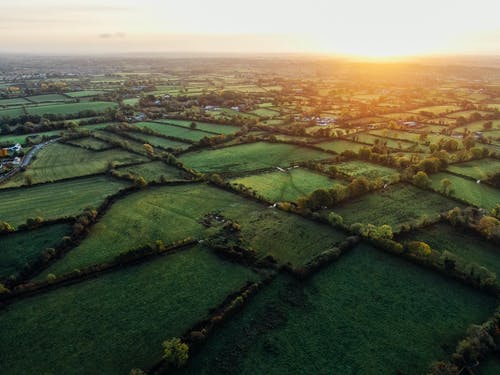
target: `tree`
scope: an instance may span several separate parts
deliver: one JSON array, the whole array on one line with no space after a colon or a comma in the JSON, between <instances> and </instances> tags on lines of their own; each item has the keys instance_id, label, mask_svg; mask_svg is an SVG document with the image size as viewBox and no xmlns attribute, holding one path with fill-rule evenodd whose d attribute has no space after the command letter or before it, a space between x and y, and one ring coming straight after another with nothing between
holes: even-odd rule
<instances>
[{"instance_id":1,"label":"tree","mask_svg":"<svg viewBox=\"0 0 500 375\"><path fill-rule=\"evenodd\" d=\"M452 182L447 178L443 178L440 182L440 189L442 193L449 196L453 194L454 192L453 188L452 187Z\"/></svg>"},{"instance_id":2,"label":"tree","mask_svg":"<svg viewBox=\"0 0 500 375\"><path fill-rule=\"evenodd\" d=\"M184 366L187 361L189 357L189 346L178 338L173 338L163 342L163 358L169 366L173 366L177 368Z\"/></svg>"},{"instance_id":3,"label":"tree","mask_svg":"<svg viewBox=\"0 0 500 375\"><path fill-rule=\"evenodd\" d=\"M488 121L484 123L483 126L483 130L491 130L493 125L492 121Z\"/></svg>"},{"instance_id":4,"label":"tree","mask_svg":"<svg viewBox=\"0 0 500 375\"><path fill-rule=\"evenodd\" d=\"M415 185L422 188L426 188L430 187L431 183L431 181L426 173L422 171L418 171L413 177L412 180Z\"/></svg>"},{"instance_id":5,"label":"tree","mask_svg":"<svg viewBox=\"0 0 500 375\"><path fill-rule=\"evenodd\" d=\"M350 183L349 182L348 188L351 196L353 197L361 195L369 191L370 189L370 184L367 178L363 176L356 178Z\"/></svg>"},{"instance_id":6,"label":"tree","mask_svg":"<svg viewBox=\"0 0 500 375\"><path fill-rule=\"evenodd\" d=\"M432 251L430 247L427 243L420 241L410 241L407 246L410 251L417 254L421 256L429 256L432 252Z\"/></svg>"},{"instance_id":7,"label":"tree","mask_svg":"<svg viewBox=\"0 0 500 375\"><path fill-rule=\"evenodd\" d=\"M190 129L194 129L193 130L197 128L197 126L196 122L191 122L190 125Z\"/></svg>"},{"instance_id":8,"label":"tree","mask_svg":"<svg viewBox=\"0 0 500 375\"><path fill-rule=\"evenodd\" d=\"M0 221L0 233L7 233L12 232L14 231L14 227L10 224L4 221Z\"/></svg>"},{"instance_id":9,"label":"tree","mask_svg":"<svg viewBox=\"0 0 500 375\"><path fill-rule=\"evenodd\" d=\"M500 228L500 220L499 220L494 217L490 216L485 216L480 219L477 228L482 234L488 238L491 238L494 234L498 232Z\"/></svg>"},{"instance_id":10,"label":"tree","mask_svg":"<svg viewBox=\"0 0 500 375\"><path fill-rule=\"evenodd\" d=\"M149 156L153 156L154 154L154 148L149 144L144 144L143 147Z\"/></svg>"}]
</instances>

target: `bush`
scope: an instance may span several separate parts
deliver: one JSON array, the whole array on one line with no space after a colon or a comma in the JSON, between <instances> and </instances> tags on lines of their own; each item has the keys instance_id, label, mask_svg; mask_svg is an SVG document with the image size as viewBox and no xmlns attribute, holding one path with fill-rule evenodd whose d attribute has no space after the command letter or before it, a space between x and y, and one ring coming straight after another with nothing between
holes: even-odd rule
<instances>
[{"instance_id":1,"label":"bush","mask_svg":"<svg viewBox=\"0 0 500 375\"><path fill-rule=\"evenodd\" d=\"M163 358L169 366L179 368L183 367L186 363L189 357L189 346L178 338L173 338L163 342Z\"/></svg>"}]
</instances>

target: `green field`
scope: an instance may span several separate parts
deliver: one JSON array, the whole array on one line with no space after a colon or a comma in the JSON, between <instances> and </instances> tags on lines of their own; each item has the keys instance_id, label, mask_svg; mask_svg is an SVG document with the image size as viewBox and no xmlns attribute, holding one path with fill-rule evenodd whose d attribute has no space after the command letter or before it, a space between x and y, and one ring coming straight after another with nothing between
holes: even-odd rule
<instances>
[{"instance_id":1,"label":"green field","mask_svg":"<svg viewBox=\"0 0 500 375\"><path fill-rule=\"evenodd\" d=\"M262 257L270 253L284 263L289 261L294 265L298 265L309 260L315 255L331 247L337 242L343 240L344 235L327 226L319 225L295 215L290 214L249 201L237 195L204 185L194 184L154 188L133 194L116 202L98 223L93 227L89 236L77 247L43 273L42 278L49 273L62 274L79 268L106 261L129 249L136 248L160 239L166 244L189 237L201 239L212 233L214 229L206 229L200 222L206 214L219 210L224 216L241 224L241 234L247 246L253 248Z\"/></svg>"},{"instance_id":2,"label":"green field","mask_svg":"<svg viewBox=\"0 0 500 375\"><path fill-rule=\"evenodd\" d=\"M164 180L172 181L183 180L182 172L181 170L171 166L167 165L161 161L152 162L140 164L129 166L120 167L116 170L122 174L131 174L138 177L142 177L149 182L154 181L159 182L163 176Z\"/></svg>"},{"instance_id":3,"label":"green field","mask_svg":"<svg viewBox=\"0 0 500 375\"><path fill-rule=\"evenodd\" d=\"M25 110L22 108L14 108L12 109L8 109L0 110L0 126L2 123L2 118L12 118L10 119L16 118L22 116L26 114Z\"/></svg>"},{"instance_id":4,"label":"green field","mask_svg":"<svg viewBox=\"0 0 500 375\"><path fill-rule=\"evenodd\" d=\"M66 141L68 144L77 146L85 148L89 148L96 151L100 151L109 149L114 147L114 146L108 143L98 139L90 137L86 137L82 138L74 139Z\"/></svg>"},{"instance_id":5,"label":"green field","mask_svg":"<svg viewBox=\"0 0 500 375\"><path fill-rule=\"evenodd\" d=\"M289 170L285 172L279 171L259 174L242 177L231 180L231 184L241 184L256 191L267 199L274 201L288 201L295 202L300 197L308 195L313 191L320 188L330 188L334 185L343 183L342 181L331 179L323 175L301 168Z\"/></svg>"},{"instance_id":6,"label":"green field","mask_svg":"<svg viewBox=\"0 0 500 375\"><path fill-rule=\"evenodd\" d=\"M396 185L391 185L385 189L356 198L334 209L334 211L342 216L347 224L359 223L379 225L388 224L392 226L395 231L402 224L419 220L425 217L431 217L436 215L441 212L446 211L461 205L438 194L419 189L411 185L398 184Z\"/></svg>"},{"instance_id":7,"label":"green field","mask_svg":"<svg viewBox=\"0 0 500 375\"><path fill-rule=\"evenodd\" d=\"M446 178L452 182L452 188L454 192L453 196L457 197L479 207L490 209L500 202L500 190L494 188L484 184L478 184L474 181L453 175L445 172L441 172L429 176L432 182L432 187L436 190L441 190L440 181L445 178Z\"/></svg>"},{"instance_id":8,"label":"green field","mask_svg":"<svg viewBox=\"0 0 500 375\"><path fill-rule=\"evenodd\" d=\"M103 141L112 143L115 142L121 142L134 152L138 154L147 155L147 153L144 147L144 142L142 141L134 140L124 136L119 135L110 131L108 131L104 130L97 130L92 133L94 137Z\"/></svg>"},{"instance_id":9,"label":"green field","mask_svg":"<svg viewBox=\"0 0 500 375\"><path fill-rule=\"evenodd\" d=\"M59 94L47 94L45 95L36 95L27 97L27 99L33 102L39 103L48 102L63 102L71 100L67 97L63 95Z\"/></svg>"},{"instance_id":10,"label":"green field","mask_svg":"<svg viewBox=\"0 0 500 375\"><path fill-rule=\"evenodd\" d=\"M399 371L408 374L423 374L432 361L444 359L453 352L456 344L470 324L483 322L496 307L498 300L475 291L432 272L376 250L366 245L360 245L323 271L319 272L306 284L281 276L251 300L246 308L212 336L181 374L353 374L395 374Z\"/></svg>"},{"instance_id":11,"label":"green field","mask_svg":"<svg viewBox=\"0 0 500 375\"><path fill-rule=\"evenodd\" d=\"M87 206L97 206L108 196L129 185L128 183L108 178L104 176L95 176L71 181L67 181L24 188L0 191L0 220L8 222L15 226L23 224L27 218L41 217L45 219L55 219L57 218L76 215L83 211Z\"/></svg>"},{"instance_id":12,"label":"green field","mask_svg":"<svg viewBox=\"0 0 500 375\"><path fill-rule=\"evenodd\" d=\"M106 172L111 162L117 165L124 165L148 160L145 158L120 149L114 149L96 152L73 146L58 143L54 143L45 147L38 153L36 158L30 165L26 171L19 173L5 183L0 185L0 189L18 186L27 184L26 181L27 176L30 176L33 184L51 181L56 181L62 179Z\"/></svg>"},{"instance_id":13,"label":"green field","mask_svg":"<svg viewBox=\"0 0 500 375\"><path fill-rule=\"evenodd\" d=\"M147 143L155 147L158 147L169 150L183 150L191 146L190 144L182 142L172 140L152 135L135 132L128 132L129 136L143 143Z\"/></svg>"},{"instance_id":14,"label":"green field","mask_svg":"<svg viewBox=\"0 0 500 375\"><path fill-rule=\"evenodd\" d=\"M28 231L24 231L2 236L0 236L0 280L4 279L12 275L16 276L28 265L37 260L45 249L53 247L62 241L62 237L71 233L71 226L68 224L54 224Z\"/></svg>"},{"instance_id":15,"label":"green field","mask_svg":"<svg viewBox=\"0 0 500 375\"><path fill-rule=\"evenodd\" d=\"M356 152L357 152L362 148L367 146L362 144L343 140L334 140L336 141L331 141L319 143L318 143L314 145L323 149L336 152L340 154L341 153L348 150Z\"/></svg>"},{"instance_id":16,"label":"green field","mask_svg":"<svg viewBox=\"0 0 500 375\"><path fill-rule=\"evenodd\" d=\"M188 153L181 156L179 160L189 167L203 173L212 173L216 172L225 173L238 173L279 166L286 167L300 161L326 159L332 156L328 154L316 150L298 146L285 144L273 144L262 142L246 144L213 150L206 150Z\"/></svg>"},{"instance_id":17,"label":"green field","mask_svg":"<svg viewBox=\"0 0 500 375\"><path fill-rule=\"evenodd\" d=\"M23 98L13 98L11 99L0 99L0 107L18 106L30 104L30 102Z\"/></svg>"},{"instance_id":18,"label":"green field","mask_svg":"<svg viewBox=\"0 0 500 375\"><path fill-rule=\"evenodd\" d=\"M204 131L217 133L222 134L230 134L235 133L242 129L236 126L225 125L195 121L196 125L196 129ZM157 122L161 122L185 127L190 128L191 124L194 121L171 119L167 119L165 120L160 120Z\"/></svg>"},{"instance_id":19,"label":"green field","mask_svg":"<svg viewBox=\"0 0 500 375\"><path fill-rule=\"evenodd\" d=\"M83 91L69 92L68 92L64 94L72 98L76 98L89 97L99 95L105 93L105 91L97 90L81 90Z\"/></svg>"},{"instance_id":20,"label":"green field","mask_svg":"<svg viewBox=\"0 0 500 375\"><path fill-rule=\"evenodd\" d=\"M407 150L416 144L410 141L403 140L395 140L387 138L377 136L367 133L360 133L355 135L350 136L350 138L359 142L368 143L366 144L374 145L378 143L381 144L386 144L390 148L401 150Z\"/></svg>"},{"instance_id":21,"label":"green field","mask_svg":"<svg viewBox=\"0 0 500 375\"><path fill-rule=\"evenodd\" d=\"M467 162L454 164L449 165L447 169L448 171L470 177L475 179L482 180L486 179L488 175L500 172L500 160L494 159L482 159L480 160L475 160Z\"/></svg>"},{"instance_id":22,"label":"green field","mask_svg":"<svg viewBox=\"0 0 500 375\"><path fill-rule=\"evenodd\" d=\"M500 251L492 242L488 242L484 238L462 229L453 227L447 224L437 224L430 227L425 227L425 229L416 230L402 236L397 240L402 241L423 241L430 245L434 250L441 252L447 250L455 254L469 263L473 262L479 265L484 266L494 273L500 278Z\"/></svg>"},{"instance_id":23,"label":"green field","mask_svg":"<svg viewBox=\"0 0 500 375\"><path fill-rule=\"evenodd\" d=\"M277 111L266 108L260 108L249 112L248 113L256 115L260 117L268 117L272 118L273 117L280 116L280 113Z\"/></svg>"},{"instance_id":24,"label":"green field","mask_svg":"<svg viewBox=\"0 0 500 375\"><path fill-rule=\"evenodd\" d=\"M477 370L478 375L498 375L500 372L500 357L497 352L490 355L491 356L482 361L478 371Z\"/></svg>"},{"instance_id":25,"label":"green field","mask_svg":"<svg viewBox=\"0 0 500 375\"><path fill-rule=\"evenodd\" d=\"M29 115L39 115L41 116L50 114L59 115L74 115L80 112L85 111L89 111L102 112L109 108L116 108L118 104L110 102L84 102L80 103L76 103L62 104L50 105L34 107L29 107L26 109ZM1 117L1 111L0 114Z\"/></svg>"},{"instance_id":26,"label":"green field","mask_svg":"<svg viewBox=\"0 0 500 375\"><path fill-rule=\"evenodd\" d=\"M435 106L424 107L416 109L415 109L410 112L419 114L421 111L430 112L434 114L435 115L441 115L452 112L460 110L460 107L456 105L439 105Z\"/></svg>"},{"instance_id":27,"label":"green field","mask_svg":"<svg viewBox=\"0 0 500 375\"><path fill-rule=\"evenodd\" d=\"M188 140L196 142L205 137L210 137L216 134L209 133L199 130L194 130L187 128L179 126L173 126L165 124L149 122L140 122L133 125L135 126L142 127L146 127L154 131L164 135L179 138Z\"/></svg>"},{"instance_id":28,"label":"green field","mask_svg":"<svg viewBox=\"0 0 500 375\"><path fill-rule=\"evenodd\" d=\"M0 145L12 145L18 143L22 145L26 145L28 141L27 142L27 138L34 140L40 140L41 142L42 137L53 137L60 136L65 130L52 130L54 131L49 131L37 133L33 133L20 135L10 135L0 136Z\"/></svg>"},{"instance_id":29,"label":"green field","mask_svg":"<svg viewBox=\"0 0 500 375\"><path fill-rule=\"evenodd\" d=\"M336 164L332 164L332 166L336 167L339 171L348 175L352 177L358 177L363 176L369 179L381 178L386 181L390 181L395 179L399 175L397 171L391 168L367 162L361 161L350 161Z\"/></svg>"},{"instance_id":30,"label":"green field","mask_svg":"<svg viewBox=\"0 0 500 375\"><path fill-rule=\"evenodd\" d=\"M394 138L400 139L404 141L416 142L420 142L419 141L420 134L394 130L384 129L381 129L377 130L373 130L368 133L374 135L381 137L385 137Z\"/></svg>"},{"instance_id":31,"label":"green field","mask_svg":"<svg viewBox=\"0 0 500 375\"><path fill-rule=\"evenodd\" d=\"M196 322L209 316L209 309L218 306L228 294L242 288L246 282L259 279L256 274L238 265L220 260L207 249L197 247L145 263L103 275L97 278L21 300L0 311L0 351L2 355L2 368L8 368L10 374L34 373L47 374L126 374L134 367L147 368L161 358L161 342L173 336L180 336Z\"/></svg>"}]
</instances>

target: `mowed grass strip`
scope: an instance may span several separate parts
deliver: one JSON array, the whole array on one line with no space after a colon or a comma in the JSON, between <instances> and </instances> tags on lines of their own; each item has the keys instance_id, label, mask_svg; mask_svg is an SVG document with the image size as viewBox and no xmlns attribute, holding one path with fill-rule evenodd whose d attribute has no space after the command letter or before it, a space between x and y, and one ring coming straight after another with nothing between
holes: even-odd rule
<instances>
[{"instance_id":1,"label":"mowed grass strip","mask_svg":"<svg viewBox=\"0 0 500 375\"><path fill-rule=\"evenodd\" d=\"M17 226L25 222L27 218L41 217L45 219L55 219L68 216L73 216L83 211L87 206L97 207L108 196L129 185L129 183L122 181L113 179L103 176L95 176L71 181L66 181L24 188L0 191L0 220L8 222L15 226Z\"/></svg>"},{"instance_id":2,"label":"mowed grass strip","mask_svg":"<svg viewBox=\"0 0 500 375\"><path fill-rule=\"evenodd\" d=\"M97 224L93 226L89 236L76 248L37 277L41 279L51 273L60 275L76 269L111 260L122 252L161 240L166 244L189 237L203 239L218 228L205 228L200 222L209 213L217 211L225 217L241 224L241 234L246 246L255 249L259 257L272 255L283 264L289 262L293 265L299 265L344 239L345 235L328 226L314 223L299 216L283 212L245 199L229 192L202 184L182 185L152 188L136 193L116 202Z\"/></svg>"},{"instance_id":3,"label":"mowed grass strip","mask_svg":"<svg viewBox=\"0 0 500 375\"><path fill-rule=\"evenodd\" d=\"M348 150L358 152L362 148L367 146L362 144L343 140L335 140L333 141L329 141L315 144L315 146L319 147L325 150L333 151L340 154L341 153Z\"/></svg>"},{"instance_id":4,"label":"mowed grass strip","mask_svg":"<svg viewBox=\"0 0 500 375\"><path fill-rule=\"evenodd\" d=\"M234 179L230 181L233 184L241 184L256 191L267 199L274 201L288 201L293 202L297 201L300 197L308 195L315 190L320 188L324 188L328 189L337 184L344 184L339 180L331 179L325 176L308 170L303 168L289 169L286 172L280 171L252 175Z\"/></svg>"},{"instance_id":5,"label":"mowed grass strip","mask_svg":"<svg viewBox=\"0 0 500 375\"><path fill-rule=\"evenodd\" d=\"M432 187L437 190L441 190L441 182L443 179L447 179L452 182L453 195L463 200L479 207L485 208L489 210L495 207L500 201L500 190L484 184L479 184L475 181L444 172L440 172L429 176L432 182Z\"/></svg>"},{"instance_id":6,"label":"mowed grass strip","mask_svg":"<svg viewBox=\"0 0 500 375\"><path fill-rule=\"evenodd\" d=\"M109 108L116 108L118 105L112 102L83 102L79 103L58 104L34 107L30 107L26 108L28 114L33 115L46 115L50 114L59 115L71 115L76 114L80 112L87 111L102 112Z\"/></svg>"},{"instance_id":7,"label":"mowed grass strip","mask_svg":"<svg viewBox=\"0 0 500 375\"><path fill-rule=\"evenodd\" d=\"M7 307L0 312L0 351L2 355L2 368L7 369L10 374L34 373L83 374L128 374L131 368L147 368L162 357L162 341L171 337L180 336L197 322L209 316L209 309L218 306L227 295L240 289L248 281L256 281L259 277L248 269L219 259L209 250L200 247L196 247L131 267L103 275L97 278L22 300Z\"/></svg>"},{"instance_id":8,"label":"mowed grass strip","mask_svg":"<svg viewBox=\"0 0 500 375\"><path fill-rule=\"evenodd\" d=\"M358 223L380 225L387 224L392 226L396 231L403 224L418 221L426 217L431 217L455 207L463 207L459 203L432 192L420 189L411 185L401 184L391 185L386 188L354 199L334 209L334 211L342 216L346 224Z\"/></svg>"},{"instance_id":9,"label":"mowed grass strip","mask_svg":"<svg viewBox=\"0 0 500 375\"><path fill-rule=\"evenodd\" d=\"M241 128L237 126L226 125L210 123L195 121L184 120L170 119L158 120L159 122L181 126L188 128L191 128L191 124L194 122L196 124L195 129L205 131L217 133L222 134L230 134L238 132Z\"/></svg>"},{"instance_id":10,"label":"mowed grass strip","mask_svg":"<svg viewBox=\"0 0 500 375\"><path fill-rule=\"evenodd\" d=\"M238 173L279 166L286 167L296 162L307 160L317 160L330 158L331 155L317 150L288 144L273 144L262 142L255 142L257 143L246 144L213 150L206 150L188 153L179 157L179 160L189 167L204 173Z\"/></svg>"},{"instance_id":11,"label":"mowed grass strip","mask_svg":"<svg viewBox=\"0 0 500 375\"><path fill-rule=\"evenodd\" d=\"M71 233L71 225L67 224L54 224L28 231L23 231L3 236L0 236L0 280L12 276L16 276L28 265L38 260L45 249L53 247L62 241L62 237Z\"/></svg>"},{"instance_id":12,"label":"mowed grass strip","mask_svg":"<svg viewBox=\"0 0 500 375\"><path fill-rule=\"evenodd\" d=\"M83 138L73 139L65 142L71 145L74 145L85 148L89 148L93 150L98 151L106 150L112 148L114 148L114 146L104 141L95 138L89 137L85 137Z\"/></svg>"},{"instance_id":13,"label":"mowed grass strip","mask_svg":"<svg viewBox=\"0 0 500 375\"><path fill-rule=\"evenodd\" d=\"M341 172L352 177L358 177L363 176L369 179L383 178L383 179L388 181L397 177L399 174L396 170L391 168L367 162L354 160L331 165L335 167Z\"/></svg>"},{"instance_id":14,"label":"mowed grass strip","mask_svg":"<svg viewBox=\"0 0 500 375\"><path fill-rule=\"evenodd\" d=\"M172 150L178 149L183 150L191 146L189 143L179 142L181 141L175 141L168 139L152 135L139 133L135 132L129 132L128 135L133 138L140 142L149 144L155 147L159 147L165 149L174 149Z\"/></svg>"},{"instance_id":15,"label":"mowed grass strip","mask_svg":"<svg viewBox=\"0 0 500 375\"><path fill-rule=\"evenodd\" d=\"M122 165L147 161L147 158L119 149L115 149L98 152L87 150L82 148L58 143L54 143L45 147L38 153L36 158L25 172L18 173L17 175L0 186L0 188L5 188L18 186L26 184L27 175L30 177L33 184L42 182L55 181L62 179L106 172L111 162L117 165Z\"/></svg>"},{"instance_id":16,"label":"mowed grass strip","mask_svg":"<svg viewBox=\"0 0 500 375\"><path fill-rule=\"evenodd\" d=\"M205 137L211 137L216 135L211 133L200 130L192 130L192 129L179 126L174 126L166 124L161 123L145 122L140 122L133 125L140 127L145 127L164 135L188 140L195 142L200 140Z\"/></svg>"},{"instance_id":17,"label":"mowed grass strip","mask_svg":"<svg viewBox=\"0 0 500 375\"><path fill-rule=\"evenodd\" d=\"M243 311L212 335L185 370L177 371L181 374L213 374L226 373L249 374L341 374L345 375L364 374L395 374L399 371L408 374L422 374L433 361L445 358L452 353L469 325L481 323L495 310L498 300L396 257L381 252L362 243L332 265L316 274L305 284L282 275L253 298Z\"/></svg>"},{"instance_id":18,"label":"mowed grass strip","mask_svg":"<svg viewBox=\"0 0 500 375\"><path fill-rule=\"evenodd\" d=\"M468 263L475 263L486 268L500 276L500 249L492 243L477 235L459 228L455 228L448 224L441 223L428 227L413 231L398 238L399 241L423 241L430 245L433 249L440 252L449 251L463 259Z\"/></svg>"}]
</instances>

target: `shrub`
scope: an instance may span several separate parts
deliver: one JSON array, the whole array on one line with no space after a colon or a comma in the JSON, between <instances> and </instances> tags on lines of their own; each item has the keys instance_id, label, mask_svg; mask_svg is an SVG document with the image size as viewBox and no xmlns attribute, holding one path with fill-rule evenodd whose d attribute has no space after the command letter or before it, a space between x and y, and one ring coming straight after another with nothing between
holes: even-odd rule
<instances>
[{"instance_id":1,"label":"shrub","mask_svg":"<svg viewBox=\"0 0 500 375\"><path fill-rule=\"evenodd\" d=\"M183 367L186 363L189 357L189 346L178 338L173 338L163 342L163 358L169 366L179 368Z\"/></svg>"}]
</instances>

